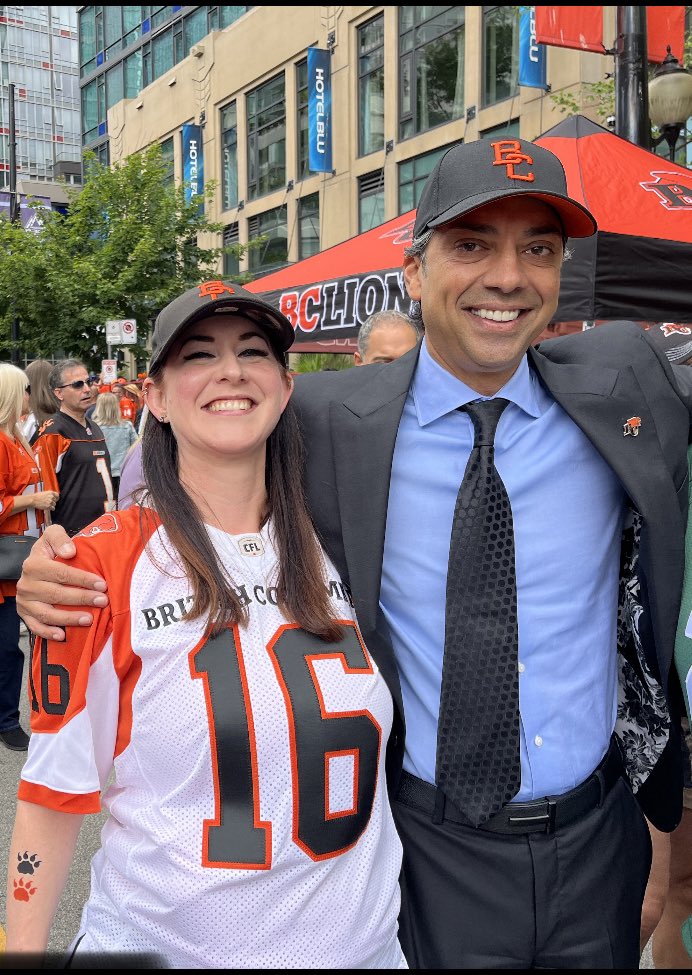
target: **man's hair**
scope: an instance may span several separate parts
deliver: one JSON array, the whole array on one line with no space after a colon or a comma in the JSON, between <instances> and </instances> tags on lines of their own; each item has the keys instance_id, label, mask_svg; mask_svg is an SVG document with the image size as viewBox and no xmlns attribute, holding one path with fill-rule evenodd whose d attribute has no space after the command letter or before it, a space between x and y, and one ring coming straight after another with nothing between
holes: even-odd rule
<instances>
[{"instance_id":1,"label":"man's hair","mask_svg":"<svg viewBox=\"0 0 692 975\"><path fill-rule=\"evenodd\" d=\"M51 390L55 390L62 385L65 372L74 368L85 368L84 363L79 360L73 359L63 359L54 364L49 376L49 383Z\"/></svg>"},{"instance_id":2,"label":"man's hair","mask_svg":"<svg viewBox=\"0 0 692 975\"><path fill-rule=\"evenodd\" d=\"M422 329L411 317L395 310L382 310L372 314L363 324L360 328L357 341L357 348L361 357L365 355L371 334L377 327L392 324L402 324L410 327L418 340L422 334Z\"/></svg>"}]
</instances>

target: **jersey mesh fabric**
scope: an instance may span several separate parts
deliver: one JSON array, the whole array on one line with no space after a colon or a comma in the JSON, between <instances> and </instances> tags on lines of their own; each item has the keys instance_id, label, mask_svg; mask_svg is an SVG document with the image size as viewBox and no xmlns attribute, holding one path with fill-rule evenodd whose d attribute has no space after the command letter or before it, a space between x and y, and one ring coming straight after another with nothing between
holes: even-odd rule
<instances>
[{"instance_id":1,"label":"jersey mesh fabric","mask_svg":"<svg viewBox=\"0 0 692 975\"><path fill-rule=\"evenodd\" d=\"M276 566L269 525L260 534L236 538L210 528L210 537L241 594L248 599L249 624L210 646L202 623L181 618L189 588L162 529L150 538L151 557L142 549L138 507L99 520L78 543L80 564L107 577L112 608L100 612L79 652L89 671L81 701L72 701L62 717L41 712L34 721L29 754L23 770L20 797L56 807L89 798L95 781L104 786L113 763L116 777L102 799L110 812L92 868L92 889L83 914L76 964L82 955L96 968L99 956L135 953L157 957L168 967L239 968L406 967L396 938L401 850L386 797L384 753L393 715L390 694L366 650L344 659L341 644L310 644L311 637L287 622L273 603ZM369 741L375 742L370 814L345 848L316 852L301 832L301 815L320 823L347 818L364 798L354 783L354 767L366 767L364 753L317 743L310 762L303 766L296 751L301 723L314 716L318 700L328 729L331 716L365 715ZM281 662L281 639L295 640L313 649L304 660L304 672L315 676L301 687L286 672L302 674L292 653ZM347 593L331 564L326 563L335 616L347 622L353 618ZM230 814L241 817L227 849L210 839ZM77 648L74 636L64 645L48 643L47 660L64 663ZM242 864L246 831L265 839ZM314 787L315 772L325 762L330 768L327 790ZM70 682L81 688L76 666ZM238 694L233 708L226 692ZM353 623L343 627L353 640Z\"/></svg>"}]
</instances>

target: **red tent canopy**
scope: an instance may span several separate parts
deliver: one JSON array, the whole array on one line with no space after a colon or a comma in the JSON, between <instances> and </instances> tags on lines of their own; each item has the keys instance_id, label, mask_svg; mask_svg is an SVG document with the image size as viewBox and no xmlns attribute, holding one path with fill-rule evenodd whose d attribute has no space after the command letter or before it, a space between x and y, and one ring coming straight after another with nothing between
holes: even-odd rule
<instances>
[{"instance_id":1,"label":"red tent canopy","mask_svg":"<svg viewBox=\"0 0 692 975\"><path fill-rule=\"evenodd\" d=\"M692 172L620 137L578 114L558 124L534 141L555 153L561 160L566 171L569 194L592 212L600 229L592 238L569 241L573 255L563 266L560 303L556 314L557 321L631 319L641 321L692 322Z\"/></svg>"},{"instance_id":2,"label":"red tent canopy","mask_svg":"<svg viewBox=\"0 0 692 975\"><path fill-rule=\"evenodd\" d=\"M692 172L640 147L579 115L558 124L535 141L560 157L566 172L569 195L589 208L598 222L599 232L591 238L569 241L572 256L563 266L560 304L555 318L559 323L613 320L692 322ZM360 325L376 310L393 308L409 313L411 305L403 284L402 265L404 249L411 241L415 210L402 215L305 260L258 279L246 286L280 307L296 328L296 351L352 351Z\"/></svg>"}]
</instances>

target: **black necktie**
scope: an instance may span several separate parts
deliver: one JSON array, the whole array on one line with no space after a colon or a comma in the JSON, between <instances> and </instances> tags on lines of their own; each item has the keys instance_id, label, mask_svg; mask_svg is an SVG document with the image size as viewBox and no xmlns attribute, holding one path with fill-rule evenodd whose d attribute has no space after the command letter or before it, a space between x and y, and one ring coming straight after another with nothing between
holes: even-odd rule
<instances>
[{"instance_id":1,"label":"black necktie","mask_svg":"<svg viewBox=\"0 0 692 975\"><path fill-rule=\"evenodd\" d=\"M517 794L520 784L517 602L513 521L509 497L494 464L494 438L497 424L508 400L500 398L470 403L461 408L471 416L476 436L456 501L451 537L446 596L445 641L437 743L436 782L446 797L458 807L475 827L480 825Z\"/></svg>"}]
</instances>

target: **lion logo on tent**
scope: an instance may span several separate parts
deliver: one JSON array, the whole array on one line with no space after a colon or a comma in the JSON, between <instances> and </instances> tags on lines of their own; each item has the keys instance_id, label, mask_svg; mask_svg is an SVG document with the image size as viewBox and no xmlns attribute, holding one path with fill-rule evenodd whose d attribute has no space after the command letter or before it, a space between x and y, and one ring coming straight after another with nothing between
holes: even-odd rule
<instances>
[{"instance_id":1,"label":"lion logo on tent","mask_svg":"<svg viewBox=\"0 0 692 975\"><path fill-rule=\"evenodd\" d=\"M669 210L692 209L692 173L683 174L660 171L651 172L652 180L640 183L642 188L657 194L662 205Z\"/></svg>"}]
</instances>

